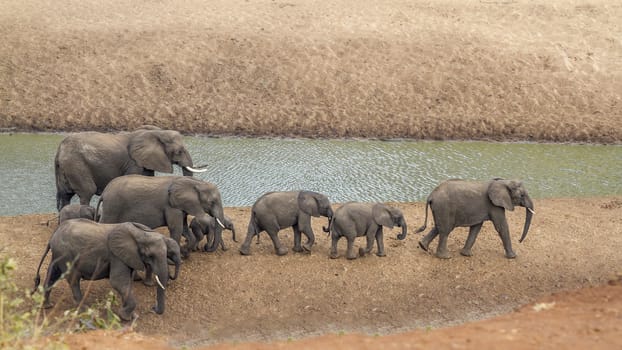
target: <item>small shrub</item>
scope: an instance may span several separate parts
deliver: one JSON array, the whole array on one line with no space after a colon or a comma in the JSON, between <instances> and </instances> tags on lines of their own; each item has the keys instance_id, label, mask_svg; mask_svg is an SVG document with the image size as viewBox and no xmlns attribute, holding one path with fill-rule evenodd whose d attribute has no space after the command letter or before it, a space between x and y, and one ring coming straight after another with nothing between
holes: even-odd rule
<instances>
[{"instance_id":1,"label":"small shrub","mask_svg":"<svg viewBox=\"0 0 622 350\"><path fill-rule=\"evenodd\" d=\"M43 286L39 286L35 293L25 290L21 290L12 280L12 273L16 267L15 259L4 257L0 259L0 349L65 349L66 347L62 342L62 334L79 332L97 329L119 329L121 325L121 320L112 310L118 303L115 295L111 290L105 300L99 301L90 307L86 308L79 307L65 311L61 316L52 318L46 316L42 307L44 301ZM53 334L61 335L58 339L45 342L44 338Z\"/></svg>"}]
</instances>

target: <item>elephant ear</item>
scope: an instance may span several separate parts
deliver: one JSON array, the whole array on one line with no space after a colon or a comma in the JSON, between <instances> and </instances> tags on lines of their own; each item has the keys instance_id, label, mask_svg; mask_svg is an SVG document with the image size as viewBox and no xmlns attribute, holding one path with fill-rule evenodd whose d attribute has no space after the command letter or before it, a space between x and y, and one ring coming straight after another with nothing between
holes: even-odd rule
<instances>
[{"instance_id":1,"label":"elephant ear","mask_svg":"<svg viewBox=\"0 0 622 350\"><path fill-rule=\"evenodd\" d=\"M314 217L319 217L320 215L319 208L319 204L317 200L314 192L308 191L300 191L298 197L298 205L301 210L305 213Z\"/></svg>"},{"instance_id":2,"label":"elephant ear","mask_svg":"<svg viewBox=\"0 0 622 350\"><path fill-rule=\"evenodd\" d=\"M390 208L383 204L378 203L378 204L373 205L372 209L372 213L373 219L376 223L376 224L390 228L393 228L394 224L392 217Z\"/></svg>"},{"instance_id":3,"label":"elephant ear","mask_svg":"<svg viewBox=\"0 0 622 350\"><path fill-rule=\"evenodd\" d=\"M139 235L144 233L130 223L126 223L122 224L119 224L109 232L107 244L110 252L128 266L135 270L145 270L145 267L140 255L137 242L140 238Z\"/></svg>"},{"instance_id":4,"label":"elephant ear","mask_svg":"<svg viewBox=\"0 0 622 350\"><path fill-rule=\"evenodd\" d=\"M165 145L174 142L181 142L181 134L174 131L164 130L146 130L138 130L132 133L129 146L130 157L140 166L147 169L165 173L172 173L173 169L171 161L165 151ZM179 140L175 140L178 136Z\"/></svg>"},{"instance_id":5,"label":"elephant ear","mask_svg":"<svg viewBox=\"0 0 622 350\"><path fill-rule=\"evenodd\" d=\"M510 191L507 185L504 181L497 180L493 180L488 188L488 196L491 201L495 206L502 207L507 210L512 211L514 210L514 205L511 200Z\"/></svg>"},{"instance_id":6,"label":"elephant ear","mask_svg":"<svg viewBox=\"0 0 622 350\"><path fill-rule=\"evenodd\" d=\"M190 177L179 176L173 180L169 188L169 203L171 207L179 209L197 218L200 218L206 215L204 208L201 206L200 191L210 191L211 189L203 186L210 186L210 184L205 183Z\"/></svg>"}]
</instances>

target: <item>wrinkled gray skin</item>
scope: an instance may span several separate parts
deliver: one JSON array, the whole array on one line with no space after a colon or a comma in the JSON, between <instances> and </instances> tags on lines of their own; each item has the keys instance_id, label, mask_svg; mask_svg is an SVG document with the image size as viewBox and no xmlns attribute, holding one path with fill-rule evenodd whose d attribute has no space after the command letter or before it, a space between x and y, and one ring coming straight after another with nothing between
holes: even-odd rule
<instances>
[{"instance_id":1,"label":"wrinkled gray skin","mask_svg":"<svg viewBox=\"0 0 622 350\"><path fill-rule=\"evenodd\" d=\"M425 220L424 225L416 231L419 232L424 231L427 223L428 207L432 210L435 225L426 236L420 240L419 245L423 250L428 251L430 242L438 235L439 241L436 256L440 258L450 258L447 248L447 238L450 232L456 227L470 227L468 237L463 248L460 253L465 256L472 256L471 250L484 221L491 220L502 241L506 258L515 258L516 255L512 248L508 224L505 215L506 210L513 211L515 206L522 206L526 208L526 217L523 232L519 242L525 239L532 219L534 205L521 181L512 180L495 179L491 181L448 180L442 183L434 189L427 199Z\"/></svg>"},{"instance_id":2,"label":"wrinkled gray skin","mask_svg":"<svg viewBox=\"0 0 622 350\"><path fill-rule=\"evenodd\" d=\"M58 148L55 159L55 173L57 192L57 207L59 211L70 202L72 197L76 194L80 197L80 204L89 205L93 195L99 195L111 180L122 175L137 174L153 176L155 171L166 173L173 173L172 165L176 164L182 167L183 175L192 175L193 163L190 155L184 145L182 136L179 132L171 130L162 130L155 127L145 127L132 132L115 134L94 132L84 132L71 135L62 140Z\"/></svg>"},{"instance_id":3,"label":"wrinkled gray skin","mask_svg":"<svg viewBox=\"0 0 622 350\"><path fill-rule=\"evenodd\" d=\"M89 205L74 204L70 204L62 208L59 213L59 224L67 220L71 219L82 218L91 220L95 220L95 208Z\"/></svg>"},{"instance_id":4,"label":"wrinkled gray skin","mask_svg":"<svg viewBox=\"0 0 622 350\"><path fill-rule=\"evenodd\" d=\"M314 243L315 237L311 225L311 216L316 217L324 216L332 219L333 213L329 199L324 194L308 191L292 191L288 192L270 192L261 196L253 205L246 238L240 248L240 254L245 255L250 255L250 245L253 237L263 231L267 232L272 240L277 255L287 255L288 249L282 246L277 235L280 230L287 227L292 227L294 232L294 244L293 251L298 252L309 251ZM301 246L301 232L307 236L307 242Z\"/></svg>"},{"instance_id":5,"label":"wrinkled gray skin","mask_svg":"<svg viewBox=\"0 0 622 350\"><path fill-rule=\"evenodd\" d=\"M324 232L330 232L332 243L329 257L334 259L339 257L337 249L338 240L342 237L346 237L347 241L347 259L355 259L358 257L354 250L354 241L356 237L366 236L367 243L366 248L359 248L359 255L362 256L371 252L375 240L377 244L377 256L383 257L386 256L384 249L383 236L383 226L391 229L395 226L402 227L402 232L396 237L402 241L407 236L407 226L403 214L399 209L391 207L381 203L371 203L349 202L344 204L336 210L328 228L324 228Z\"/></svg>"},{"instance_id":6,"label":"wrinkled gray skin","mask_svg":"<svg viewBox=\"0 0 622 350\"><path fill-rule=\"evenodd\" d=\"M211 216L224 222L224 212L220 192L214 184L190 177L180 176L159 176L155 177L136 175L125 175L112 180L101 195L96 212L101 212L100 223L139 222L151 228L167 226L170 233L170 237L180 244L182 234L186 237L192 235L188 232L187 213L201 220L209 221L207 216ZM214 230L215 240L213 245L217 247L222 239L222 229L221 225L216 225ZM187 246L182 246L182 255L187 258L189 251Z\"/></svg>"},{"instance_id":7,"label":"wrinkled gray skin","mask_svg":"<svg viewBox=\"0 0 622 350\"><path fill-rule=\"evenodd\" d=\"M64 276L71 288L74 300L79 305L83 297L80 287L80 280L98 280L108 278L112 287L119 293L122 303L119 315L124 321L132 319L136 301L132 293L133 272L149 269L158 277L161 285L157 286L156 304L152 310L161 315L165 309L165 291L169 278L169 272L167 262L167 246L163 236L143 225L133 223L111 224L101 224L85 219L74 219L63 222L55 231L50 239L37 270L33 292L37 290L40 283L40 268L49 251L52 250L52 259L48 269L44 283L44 307L51 307L50 298L51 288L58 279ZM69 270L68 263L73 264Z\"/></svg>"},{"instance_id":8,"label":"wrinkled gray skin","mask_svg":"<svg viewBox=\"0 0 622 350\"><path fill-rule=\"evenodd\" d=\"M186 237L188 249L190 251L196 251L198 243L201 242L204 237L207 236L207 241L203 248L207 252L214 252L218 247L214 244L215 240L215 233L219 224L217 222L213 217L208 216L201 220L197 218L193 218L190 223L190 229L192 233ZM232 230L232 237L234 242L237 242L236 237L236 233L233 222L225 214L223 224L225 229ZM225 251L229 249L225 245L224 240L221 239L220 244L222 250Z\"/></svg>"}]
</instances>

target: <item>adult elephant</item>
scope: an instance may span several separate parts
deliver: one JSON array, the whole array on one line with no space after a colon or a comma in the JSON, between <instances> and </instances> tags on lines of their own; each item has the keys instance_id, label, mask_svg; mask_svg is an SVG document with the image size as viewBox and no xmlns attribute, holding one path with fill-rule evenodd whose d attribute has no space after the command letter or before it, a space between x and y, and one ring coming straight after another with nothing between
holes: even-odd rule
<instances>
[{"instance_id":1,"label":"adult elephant","mask_svg":"<svg viewBox=\"0 0 622 350\"><path fill-rule=\"evenodd\" d=\"M192 219L189 225L192 234L187 235L186 237L188 244L188 250L193 251L197 249L197 244L202 241L205 236L207 236L207 241L202 249L207 252L212 252L218 249L215 243L215 234L218 224L214 218L208 215L202 220L195 218ZM233 241L237 243L235 227L230 218L225 215L222 228L232 231L232 235ZM224 240L220 239L220 245L223 251L229 250L225 245Z\"/></svg>"},{"instance_id":2,"label":"adult elephant","mask_svg":"<svg viewBox=\"0 0 622 350\"><path fill-rule=\"evenodd\" d=\"M157 291L156 304L152 310L161 315L165 310L165 291L169 278L174 279L176 275L170 276L167 261L167 238L145 226L137 223L101 224L85 219L75 219L63 222L55 231L51 237L37 269L33 292L37 290L40 283L40 268L49 251L52 250L52 259L48 268L44 284L44 307L51 307L50 298L51 289L59 278L64 276L71 288L74 300L79 305L83 297L80 287L80 280L98 280L108 278L111 285L121 296L122 305L118 315L124 320L131 320L137 303L132 293L132 282L135 271L151 270L157 282Z\"/></svg>"},{"instance_id":3,"label":"adult elephant","mask_svg":"<svg viewBox=\"0 0 622 350\"><path fill-rule=\"evenodd\" d=\"M214 248L218 246L222 238L222 228L224 228L224 212L220 193L216 185L192 177L178 176L161 176L155 177L136 175L127 175L116 178L110 182L101 195L97 207L97 213L101 207L101 215L97 221L104 223L138 222L152 228L167 226L169 230L171 238L180 244L182 234L188 238L187 214L192 215L201 221L209 221L208 216L212 216L218 224L215 228ZM185 246L182 250L182 255L187 256L189 247Z\"/></svg>"},{"instance_id":4,"label":"adult elephant","mask_svg":"<svg viewBox=\"0 0 622 350\"><path fill-rule=\"evenodd\" d=\"M310 191L288 191L284 192L269 192L261 196L253 205L246 238L239 250L242 255L249 255L251 242L253 237L263 231L267 232L272 240L277 255L287 255L288 249L282 246L277 235L280 230L287 227L292 227L294 232L294 245L293 250L296 252L309 251L314 243L315 238L311 225L311 216L316 217L325 216L330 220L333 215L330 201L325 195ZM307 236L307 242L301 246L301 232Z\"/></svg>"},{"instance_id":5,"label":"adult elephant","mask_svg":"<svg viewBox=\"0 0 622 350\"><path fill-rule=\"evenodd\" d=\"M526 216L522 235L519 242L524 240L528 232L534 211L534 205L522 182L514 180L497 179L489 181L469 181L456 179L446 181L437 186L428 197L426 203L426 212L424 224L417 232L425 230L427 224L428 206L432 212L435 225L426 236L419 241L419 246L428 252L430 242L438 235L439 239L436 256L440 258L450 258L447 249L447 238L450 232L456 227L470 227L468 237L463 248L460 253L465 256L472 256L471 249L482 226L483 221L491 220L502 241L506 258L515 258L516 255L512 248L508 224L505 215L506 210L513 211L515 206L522 206L526 208Z\"/></svg>"},{"instance_id":6,"label":"adult elephant","mask_svg":"<svg viewBox=\"0 0 622 350\"><path fill-rule=\"evenodd\" d=\"M336 210L333 218L330 222L329 228L323 228L325 232L330 232L332 243L329 257L334 259L339 257L337 249L337 245L340 238L345 236L347 240L347 259L356 259L357 255L354 251L354 241L356 237L366 236L367 243L366 248L359 248L359 255L363 256L371 251L373 247L374 239L377 243L377 256L385 257L383 238L383 227L387 227L391 229L395 226L402 227L402 232L396 237L402 241L407 236L407 226L402 212L397 208L391 207L381 203L371 203L349 202L344 204Z\"/></svg>"},{"instance_id":7,"label":"adult elephant","mask_svg":"<svg viewBox=\"0 0 622 350\"><path fill-rule=\"evenodd\" d=\"M55 161L55 174L57 193L56 197L58 211L68 204L76 193L80 199L80 204L88 205L93 195L99 195L110 181L119 176L132 174L153 175L155 171L166 173L173 173L173 163L182 167L183 175L188 176L197 171L206 171L193 168L193 160L184 145L182 136L179 132L171 130L163 130L149 125L135 131L116 134L93 132L84 132L68 136L62 140L57 150Z\"/></svg>"}]
</instances>

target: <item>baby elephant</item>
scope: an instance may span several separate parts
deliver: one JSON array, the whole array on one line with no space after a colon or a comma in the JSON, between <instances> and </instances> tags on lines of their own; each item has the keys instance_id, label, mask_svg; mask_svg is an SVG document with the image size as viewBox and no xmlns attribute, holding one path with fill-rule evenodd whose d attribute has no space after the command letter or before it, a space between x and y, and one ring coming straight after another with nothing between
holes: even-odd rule
<instances>
[{"instance_id":1,"label":"baby elephant","mask_svg":"<svg viewBox=\"0 0 622 350\"><path fill-rule=\"evenodd\" d=\"M214 252L219 247L215 243L215 237L216 225L219 225L213 217L206 215L202 220L196 217L192 219L189 226L192 233L186 236L188 243L188 250L193 251L198 250L197 245L207 235L207 241L203 248L207 252ZM232 231L232 237L234 242L237 242L236 238L236 234L233 222L226 216L224 216L223 224L224 228ZM220 245L223 251L228 249L225 245L224 241L221 238Z\"/></svg>"},{"instance_id":2,"label":"baby elephant","mask_svg":"<svg viewBox=\"0 0 622 350\"><path fill-rule=\"evenodd\" d=\"M472 256L471 249L482 226L483 221L491 220L502 241L507 259L517 257L512 248L508 225L505 215L506 210L513 211L516 205L526 207L526 215L523 232L519 242L525 240L534 212L534 205L521 181L498 179L488 181L480 181L450 180L444 182L437 186L428 197L426 204L426 211L424 225L416 231L421 232L426 229L428 211L428 207L432 210L435 225L426 236L420 240L419 245L423 250L428 251L430 242L438 235L439 239L436 256L440 258L450 258L447 249L447 237L455 227L470 227L469 234L464 246L460 253L465 256Z\"/></svg>"},{"instance_id":3,"label":"baby elephant","mask_svg":"<svg viewBox=\"0 0 622 350\"><path fill-rule=\"evenodd\" d=\"M344 204L336 210L328 228L324 228L324 232L330 232L332 240L332 244L330 254L330 258L338 258L337 245L339 239L344 235L347 239L347 259L356 259L357 255L354 251L354 239L364 235L367 239L367 245L365 249L359 248L359 255L363 256L371 251L373 247L374 239L377 241L377 255L382 257L386 255L384 251L383 234L383 225L391 229L395 226L402 227L402 233L396 237L402 241L407 236L407 226L403 214L399 209L391 207L381 203L369 203L349 202Z\"/></svg>"},{"instance_id":4,"label":"baby elephant","mask_svg":"<svg viewBox=\"0 0 622 350\"><path fill-rule=\"evenodd\" d=\"M112 287L120 294L122 303L119 315L123 320L131 320L137 302L131 291L134 271L143 271L152 272L157 283L156 304L152 310L161 315L165 308L165 289L169 279L177 276L169 276L167 257L168 253L167 239L175 249L175 261L181 262L179 248L176 242L141 224L127 222L119 224L101 224L85 219L76 219L63 222L52 235L37 270L33 292L37 290L40 283L40 268L49 251L52 250L52 259L48 269L44 284L44 307L52 307L49 300L51 289L58 279L64 276L70 285L75 303L79 304L83 297L80 287L80 279L97 280L108 278Z\"/></svg>"},{"instance_id":5,"label":"baby elephant","mask_svg":"<svg viewBox=\"0 0 622 350\"><path fill-rule=\"evenodd\" d=\"M253 205L246 238L239 251L243 255L249 255L251 242L253 237L263 231L267 232L272 240L277 255L287 255L288 249L282 246L277 235L280 230L287 227L292 227L294 232L294 245L293 250L297 252L309 251L314 243L315 237L311 225L311 216L318 217L323 216L331 218L333 213L329 199L324 195L316 192L306 191L292 191L288 192L270 192L261 196ZM307 242L301 246L301 232L307 236Z\"/></svg>"},{"instance_id":6,"label":"baby elephant","mask_svg":"<svg viewBox=\"0 0 622 350\"><path fill-rule=\"evenodd\" d=\"M75 204L71 204L62 208L59 213L59 226L63 222L70 219L82 218L91 220L95 220L95 208L88 205Z\"/></svg>"}]
</instances>

